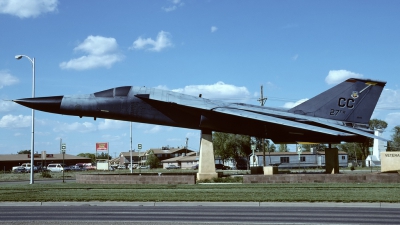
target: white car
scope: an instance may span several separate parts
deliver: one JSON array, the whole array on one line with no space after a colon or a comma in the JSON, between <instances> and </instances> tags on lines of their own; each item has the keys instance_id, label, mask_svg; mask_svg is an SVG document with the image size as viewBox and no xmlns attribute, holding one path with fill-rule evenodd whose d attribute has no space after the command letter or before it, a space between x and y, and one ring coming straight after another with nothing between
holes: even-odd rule
<instances>
[{"instance_id":1,"label":"white car","mask_svg":"<svg viewBox=\"0 0 400 225\"><path fill-rule=\"evenodd\" d=\"M51 171L52 172L62 172L64 169L62 165L60 164L48 164L47 166L47 170Z\"/></svg>"},{"instance_id":2,"label":"white car","mask_svg":"<svg viewBox=\"0 0 400 225\"><path fill-rule=\"evenodd\" d=\"M124 165L120 165L119 164L118 169L126 169L126 166Z\"/></svg>"},{"instance_id":3,"label":"white car","mask_svg":"<svg viewBox=\"0 0 400 225\"><path fill-rule=\"evenodd\" d=\"M180 169L180 166L174 165L169 165L164 168L169 170L170 169Z\"/></svg>"}]
</instances>

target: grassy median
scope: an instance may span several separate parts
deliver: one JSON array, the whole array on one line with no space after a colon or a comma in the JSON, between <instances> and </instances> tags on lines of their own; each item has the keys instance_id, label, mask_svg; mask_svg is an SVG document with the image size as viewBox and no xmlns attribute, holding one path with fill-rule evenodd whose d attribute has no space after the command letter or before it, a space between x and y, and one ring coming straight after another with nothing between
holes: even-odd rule
<instances>
[{"instance_id":1,"label":"grassy median","mask_svg":"<svg viewBox=\"0 0 400 225\"><path fill-rule=\"evenodd\" d=\"M5 201L20 201L39 202L62 201L149 201L153 202L168 201L206 201L239 202L243 201L258 202L391 202L400 203L400 184L384 184L376 183L372 184L364 183L339 183L335 184L325 183L295 184L243 184L238 180L234 180L235 183L205 183L193 185L143 185L121 184L79 184L69 180L75 178L76 173L65 173L65 177L68 182L62 184L62 173L51 173L51 178L43 178L40 173L35 174L35 180L57 180L49 183L37 182L32 185L28 184L29 178L29 174L10 174L4 173L0 174L0 202ZM25 183L15 183L6 181L25 181ZM112 173L126 173L129 171L115 171ZM102 173L97 171L92 173Z\"/></svg>"},{"instance_id":2,"label":"grassy median","mask_svg":"<svg viewBox=\"0 0 400 225\"><path fill-rule=\"evenodd\" d=\"M129 185L125 184L111 185L102 185L70 183L53 183L45 184L41 183L29 184L18 184L0 183L0 201L24 201L35 202L58 201L152 201L156 202L165 201L220 201L227 202L232 201L271 202L381 202L400 202L400 184L223 184L169 185Z\"/></svg>"}]
</instances>

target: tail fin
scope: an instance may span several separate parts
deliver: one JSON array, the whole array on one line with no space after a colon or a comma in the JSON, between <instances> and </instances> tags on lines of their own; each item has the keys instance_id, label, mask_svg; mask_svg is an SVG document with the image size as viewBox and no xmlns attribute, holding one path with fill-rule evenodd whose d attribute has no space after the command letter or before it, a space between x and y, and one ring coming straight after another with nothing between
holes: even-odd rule
<instances>
[{"instance_id":1,"label":"tail fin","mask_svg":"<svg viewBox=\"0 0 400 225\"><path fill-rule=\"evenodd\" d=\"M312 116L355 123L368 124L386 82L369 80L365 79L351 78L320 94L297 106L288 111L293 113Z\"/></svg>"}]
</instances>

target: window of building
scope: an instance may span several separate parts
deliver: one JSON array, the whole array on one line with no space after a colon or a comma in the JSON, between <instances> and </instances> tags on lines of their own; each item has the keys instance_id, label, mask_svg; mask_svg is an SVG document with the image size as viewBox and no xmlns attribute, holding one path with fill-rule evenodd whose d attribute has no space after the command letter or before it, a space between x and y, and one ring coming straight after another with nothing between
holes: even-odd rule
<instances>
[{"instance_id":1,"label":"window of building","mask_svg":"<svg viewBox=\"0 0 400 225\"><path fill-rule=\"evenodd\" d=\"M305 162L306 161L306 157L305 156L301 156L300 158L300 162Z\"/></svg>"},{"instance_id":2,"label":"window of building","mask_svg":"<svg viewBox=\"0 0 400 225\"><path fill-rule=\"evenodd\" d=\"M280 163L289 163L289 157L280 157Z\"/></svg>"},{"instance_id":3,"label":"window of building","mask_svg":"<svg viewBox=\"0 0 400 225\"><path fill-rule=\"evenodd\" d=\"M342 160L345 160L346 158L346 156L342 156Z\"/></svg>"}]
</instances>

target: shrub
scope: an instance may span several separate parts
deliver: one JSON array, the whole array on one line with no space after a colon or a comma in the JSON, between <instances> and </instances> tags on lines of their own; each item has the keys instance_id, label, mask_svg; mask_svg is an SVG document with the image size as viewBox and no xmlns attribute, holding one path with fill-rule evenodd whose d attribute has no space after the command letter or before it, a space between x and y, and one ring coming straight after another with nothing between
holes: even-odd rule
<instances>
[{"instance_id":1,"label":"shrub","mask_svg":"<svg viewBox=\"0 0 400 225\"><path fill-rule=\"evenodd\" d=\"M42 177L45 178L52 178L52 177L49 171L42 171L41 174Z\"/></svg>"}]
</instances>

